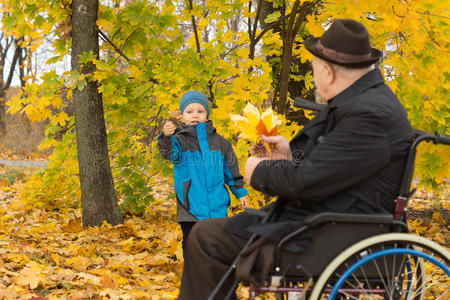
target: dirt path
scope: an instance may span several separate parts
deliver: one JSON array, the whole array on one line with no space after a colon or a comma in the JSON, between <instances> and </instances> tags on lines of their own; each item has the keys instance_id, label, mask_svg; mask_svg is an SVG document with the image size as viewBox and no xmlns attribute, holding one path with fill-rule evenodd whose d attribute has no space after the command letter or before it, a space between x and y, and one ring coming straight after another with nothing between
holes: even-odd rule
<instances>
[{"instance_id":1,"label":"dirt path","mask_svg":"<svg viewBox=\"0 0 450 300\"><path fill-rule=\"evenodd\" d=\"M0 166L2 165L6 166L19 167L32 168L30 167L39 168L46 168L48 164L48 161L38 161L18 160L10 160L0 159Z\"/></svg>"}]
</instances>

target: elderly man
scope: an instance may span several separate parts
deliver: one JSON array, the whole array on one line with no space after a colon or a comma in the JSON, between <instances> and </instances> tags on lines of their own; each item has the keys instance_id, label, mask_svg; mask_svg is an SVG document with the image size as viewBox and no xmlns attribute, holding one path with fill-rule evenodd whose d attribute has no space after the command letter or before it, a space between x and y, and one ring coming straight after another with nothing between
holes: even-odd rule
<instances>
[{"instance_id":1,"label":"elderly man","mask_svg":"<svg viewBox=\"0 0 450 300\"><path fill-rule=\"evenodd\" d=\"M322 36L305 41L304 45L314 56L312 63L317 95L327 106L298 133L290 142L281 136L266 138L267 142L274 144L275 150L269 156L264 152L247 160L245 168L245 180L255 189L278 197L275 203L276 209L275 215L266 224L260 224L260 219L253 214L243 213L229 219L215 219L199 222L194 228L188 241L179 299L207 299L209 295L252 234L257 234L272 245L301 225L306 216L324 211L364 213L369 214L393 212L395 199L399 186L404 162L413 134L405 110L384 81L381 72L373 66L381 58L381 52L370 47L367 29L355 20L337 19ZM286 245L287 249L293 251L306 250L312 242L307 237ZM267 272L267 253L259 253L255 263L261 272ZM233 282L233 278L228 278L216 299L222 299ZM251 151L258 152L259 148L254 146Z\"/></svg>"}]
</instances>

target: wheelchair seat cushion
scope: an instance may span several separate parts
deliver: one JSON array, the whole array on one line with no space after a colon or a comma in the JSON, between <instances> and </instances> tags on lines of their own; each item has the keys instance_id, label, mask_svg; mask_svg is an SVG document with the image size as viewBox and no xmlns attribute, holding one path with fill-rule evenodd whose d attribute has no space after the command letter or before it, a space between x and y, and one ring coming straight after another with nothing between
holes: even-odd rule
<instances>
[{"instance_id":1,"label":"wheelchair seat cushion","mask_svg":"<svg viewBox=\"0 0 450 300\"><path fill-rule=\"evenodd\" d=\"M332 223L328 223L311 230L308 238L312 238L312 243L308 243L309 247L305 249L300 238L296 240L299 241L298 249L303 249L301 252L281 249L281 261L276 265L276 252L277 246L272 242L265 238L260 238L250 245L240 256L236 265L236 276L238 280L258 286L263 286L269 275L274 274L275 267L281 268L278 273L288 278L292 278L305 280L311 277L317 278L329 263L334 258L347 248L359 241L371 236L389 232L390 228L386 225L376 224ZM290 244L289 250L293 248L295 241Z\"/></svg>"}]
</instances>

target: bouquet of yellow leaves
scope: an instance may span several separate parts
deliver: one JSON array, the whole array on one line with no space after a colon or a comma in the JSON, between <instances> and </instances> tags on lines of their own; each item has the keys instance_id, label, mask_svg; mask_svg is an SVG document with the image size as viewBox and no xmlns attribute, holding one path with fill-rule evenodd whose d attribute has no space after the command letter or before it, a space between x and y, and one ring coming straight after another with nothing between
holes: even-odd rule
<instances>
[{"instance_id":1,"label":"bouquet of yellow leaves","mask_svg":"<svg viewBox=\"0 0 450 300\"><path fill-rule=\"evenodd\" d=\"M261 136L278 136L278 127L282 122L281 117L278 115L270 108L261 113L256 106L248 102L243 111L243 115L234 114L230 114L231 120L234 121L234 125L239 129L241 138L245 139L251 142L262 143L269 153L272 151L273 145L267 143L262 140Z\"/></svg>"}]
</instances>

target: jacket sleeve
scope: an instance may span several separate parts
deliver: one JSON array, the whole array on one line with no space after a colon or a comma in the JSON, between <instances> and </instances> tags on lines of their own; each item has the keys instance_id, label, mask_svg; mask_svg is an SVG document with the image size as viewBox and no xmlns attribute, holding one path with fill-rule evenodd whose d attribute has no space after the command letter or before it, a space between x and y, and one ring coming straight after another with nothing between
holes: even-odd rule
<instances>
[{"instance_id":1,"label":"jacket sleeve","mask_svg":"<svg viewBox=\"0 0 450 300\"><path fill-rule=\"evenodd\" d=\"M251 179L251 186L266 193L290 199L310 201L318 201L323 200L330 196L345 190L363 181L384 167L389 163L391 155L389 142L384 125L383 119L368 112L362 112L349 116L337 123L333 130L315 147L308 157L299 162L280 160L270 160L262 161L255 169Z\"/></svg>"},{"instance_id":2,"label":"jacket sleeve","mask_svg":"<svg viewBox=\"0 0 450 300\"><path fill-rule=\"evenodd\" d=\"M230 143L224 139L224 147L223 151L224 159L224 166L223 166L225 182L229 187L232 192L236 198L240 198L246 196L247 192L244 187L244 181L242 177L239 172L239 168L237 158L232 147Z\"/></svg>"},{"instance_id":3,"label":"jacket sleeve","mask_svg":"<svg viewBox=\"0 0 450 300\"><path fill-rule=\"evenodd\" d=\"M163 132L158 136L157 141L157 146L162 157L173 162L177 162L177 161L181 160L181 151L182 153L181 147L179 143L175 138L174 135L169 136L165 136Z\"/></svg>"}]
</instances>

